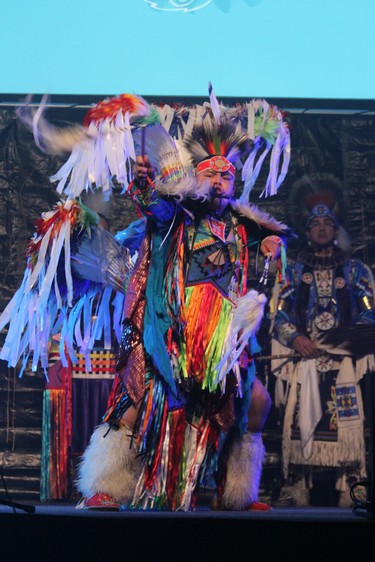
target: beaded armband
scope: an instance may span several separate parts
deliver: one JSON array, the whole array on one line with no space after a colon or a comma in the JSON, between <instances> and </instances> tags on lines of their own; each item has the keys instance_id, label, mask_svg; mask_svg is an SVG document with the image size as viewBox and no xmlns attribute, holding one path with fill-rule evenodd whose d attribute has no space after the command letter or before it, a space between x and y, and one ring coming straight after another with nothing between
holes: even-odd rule
<instances>
[{"instance_id":1,"label":"beaded armband","mask_svg":"<svg viewBox=\"0 0 375 562\"><path fill-rule=\"evenodd\" d=\"M293 342L297 336L301 335L301 333L297 331L296 326L288 322L286 322L276 327L278 335L278 338L281 344L288 347L292 347Z\"/></svg>"}]
</instances>

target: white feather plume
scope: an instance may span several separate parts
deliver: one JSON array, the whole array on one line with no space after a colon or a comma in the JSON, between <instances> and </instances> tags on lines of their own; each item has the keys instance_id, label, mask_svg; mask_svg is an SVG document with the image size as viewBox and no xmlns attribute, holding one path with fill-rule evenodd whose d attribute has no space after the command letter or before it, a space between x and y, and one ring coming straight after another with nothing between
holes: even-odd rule
<instances>
[{"instance_id":1,"label":"white feather plume","mask_svg":"<svg viewBox=\"0 0 375 562\"><path fill-rule=\"evenodd\" d=\"M217 123L220 123L221 117L221 113L219 104L213 89L211 82L209 82L208 87L209 97L213 114Z\"/></svg>"},{"instance_id":2,"label":"white feather plume","mask_svg":"<svg viewBox=\"0 0 375 562\"><path fill-rule=\"evenodd\" d=\"M62 128L57 127L48 122L44 117L45 112L47 108L48 97L44 96L37 108L32 102L32 97L28 95L24 102L18 108L16 113L19 118L33 134L35 142L40 149L45 152L58 155L63 155L71 152L74 146L83 142L89 141L95 136L92 131L88 131L88 129L80 125L69 126Z\"/></svg>"},{"instance_id":3,"label":"white feather plume","mask_svg":"<svg viewBox=\"0 0 375 562\"><path fill-rule=\"evenodd\" d=\"M221 384L224 389L225 385L225 379L230 370L236 367L236 364L241 354L251 337L256 334L260 326L263 317L264 309L267 300L265 294L260 294L254 290L250 290L247 294L237 300L232 310L231 317L224 344L222 358L216 367L218 374L215 382ZM235 370L239 387L239 393L241 396L241 379L238 370Z\"/></svg>"}]
</instances>

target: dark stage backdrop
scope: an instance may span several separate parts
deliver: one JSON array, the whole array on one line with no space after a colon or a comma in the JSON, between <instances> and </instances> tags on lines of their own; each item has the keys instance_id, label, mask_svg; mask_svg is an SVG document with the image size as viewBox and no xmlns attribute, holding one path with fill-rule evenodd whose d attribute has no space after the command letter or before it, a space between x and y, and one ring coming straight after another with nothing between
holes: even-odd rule
<instances>
[{"instance_id":1,"label":"dark stage backdrop","mask_svg":"<svg viewBox=\"0 0 375 562\"><path fill-rule=\"evenodd\" d=\"M288 198L292 183L304 174L315 172L331 172L341 180L347 203L346 228L352 240L353 254L375 269L375 116L359 114L352 115L318 112L314 113L290 112L287 116L291 128L292 156L288 175L277 196L264 200L258 200L264 176L259 177L251 200L282 221L289 223ZM13 107L0 110L0 310L4 309L21 282L25 266L25 251L28 240L34 232L34 223L41 213L50 209L58 199L49 178L64 162L58 158L41 153L29 132L18 122ZM41 412L44 381L42 372L32 373L27 369L21 380L17 378L17 373L0 361L0 455L9 490L14 496L38 499L41 440ZM277 412L271 412L265 436L265 443L268 453L264 476L264 496L274 496L280 477L280 434ZM115 188L110 210L111 231L114 233L125 228L136 216L132 202ZM63 126L73 122L82 122L86 109L72 106L68 108L54 107L48 110L47 117L50 121ZM297 240L290 244L288 252L290 258L294 258L301 242ZM267 366L259 366L262 374L269 382L271 395L273 391L272 377L267 377ZM4 333L0 337L3 343Z\"/></svg>"}]
</instances>

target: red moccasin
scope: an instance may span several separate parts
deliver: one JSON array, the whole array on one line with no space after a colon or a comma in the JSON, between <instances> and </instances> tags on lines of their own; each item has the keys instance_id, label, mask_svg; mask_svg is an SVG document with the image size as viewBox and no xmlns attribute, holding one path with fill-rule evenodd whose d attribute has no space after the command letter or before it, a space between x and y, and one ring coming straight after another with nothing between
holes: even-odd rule
<instances>
[{"instance_id":1,"label":"red moccasin","mask_svg":"<svg viewBox=\"0 0 375 562\"><path fill-rule=\"evenodd\" d=\"M102 493L98 493L88 498L84 498L76 508L81 508L91 510L114 511L120 511L120 504L114 500L107 494Z\"/></svg>"},{"instance_id":2,"label":"red moccasin","mask_svg":"<svg viewBox=\"0 0 375 562\"><path fill-rule=\"evenodd\" d=\"M268 511L272 510L272 508L269 504L257 501L252 502L247 509L247 511Z\"/></svg>"}]
</instances>

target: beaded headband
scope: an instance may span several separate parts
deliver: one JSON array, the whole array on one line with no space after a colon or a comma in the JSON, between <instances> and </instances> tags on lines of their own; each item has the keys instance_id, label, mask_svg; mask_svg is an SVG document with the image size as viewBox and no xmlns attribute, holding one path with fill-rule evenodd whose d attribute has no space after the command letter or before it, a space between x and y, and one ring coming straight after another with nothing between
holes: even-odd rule
<instances>
[{"instance_id":1,"label":"beaded headband","mask_svg":"<svg viewBox=\"0 0 375 562\"><path fill-rule=\"evenodd\" d=\"M229 172L235 178L235 167L226 157L217 155L203 161L198 164L196 168L196 175L197 175L208 169L218 172L222 173Z\"/></svg>"},{"instance_id":2,"label":"beaded headband","mask_svg":"<svg viewBox=\"0 0 375 562\"><path fill-rule=\"evenodd\" d=\"M311 211L308 216L306 223L306 229L309 229L311 223L313 219L318 218L322 218L326 217L331 219L333 222L335 227L339 226L338 220L335 214L327 205L323 204L317 204Z\"/></svg>"}]
</instances>

